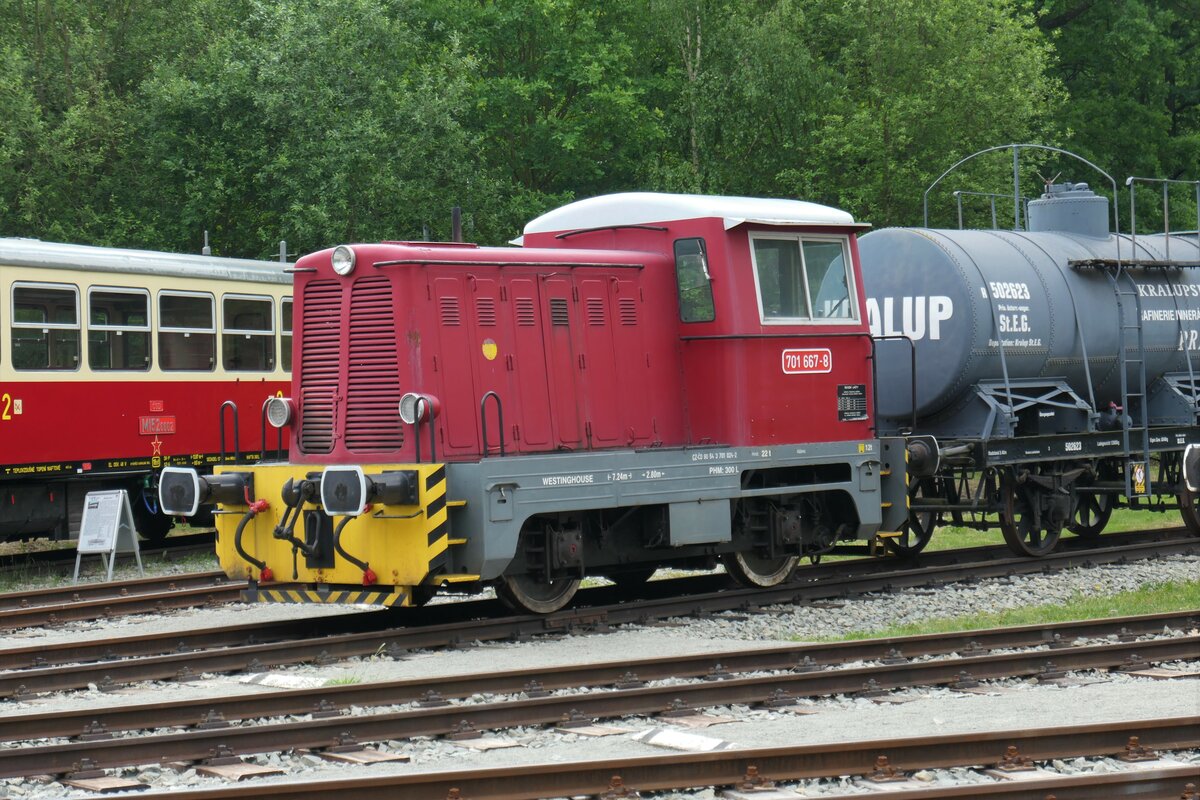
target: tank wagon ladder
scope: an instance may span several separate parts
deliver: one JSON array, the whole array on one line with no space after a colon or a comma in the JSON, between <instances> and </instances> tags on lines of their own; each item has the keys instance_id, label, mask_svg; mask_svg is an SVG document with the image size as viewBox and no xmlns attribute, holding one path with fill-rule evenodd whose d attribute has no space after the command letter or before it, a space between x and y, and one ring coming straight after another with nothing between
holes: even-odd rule
<instances>
[{"instance_id":1,"label":"tank wagon ladder","mask_svg":"<svg viewBox=\"0 0 1200 800\"><path fill-rule=\"evenodd\" d=\"M1126 496L1138 496L1149 495L1151 491L1149 418L1148 413L1148 393L1141 303L1137 286L1124 264L1119 263L1113 268L1105 271L1114 289L1117 305L1119 328L1118 356L1120 367L1120 382L1122 402L1121 414L1132 415L1133 406L1131 401L1136 401L1138 409L1138 425L1123 424L1121 428L1123 452L1126 456L1125 483ZM1140 486L1135 485L1130 462L1131 450L1131 433L1140 432L1140 453L1144 479ZM1136 358L1129 358L1129 339L1132 333L1136 342ZM1136 391L1130 391L1130 366L1136 370ZM1127 322L1130 309L1133 314L1133 324Z\"/></svg>"}]
</instances>

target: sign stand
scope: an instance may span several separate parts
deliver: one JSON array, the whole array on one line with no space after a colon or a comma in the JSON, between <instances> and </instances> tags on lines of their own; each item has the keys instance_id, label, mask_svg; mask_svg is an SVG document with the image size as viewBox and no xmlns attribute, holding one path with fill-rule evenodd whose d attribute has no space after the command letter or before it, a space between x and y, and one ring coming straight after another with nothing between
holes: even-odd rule
<instances>
[{"instance_id":1,"label":"sign stand","mask_svg":"<svg viewBox=\"0 0 1200 800\"><path fill-rule=\"evenodd\" d=\"M84 554L99 554L107 571L107 581L111 582L117 553L131 553L135 556L140 576L144 575L136 531L129 499L126 490L88 492L85 500L78 543L73 583L78 581L81 559Z\"/></svg>"}]
</instances>

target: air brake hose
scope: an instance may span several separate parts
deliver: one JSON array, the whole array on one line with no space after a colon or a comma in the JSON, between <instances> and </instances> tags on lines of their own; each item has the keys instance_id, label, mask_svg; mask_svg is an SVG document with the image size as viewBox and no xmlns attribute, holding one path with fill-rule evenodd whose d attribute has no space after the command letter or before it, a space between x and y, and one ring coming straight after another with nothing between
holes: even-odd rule
<instances>
[{"instance_id":1,"label":"air brake hose","mask_svg":"<svg viewBox=\"0 0 1200 800\"><path fill-rule=\"evenodd\" d=\"M270 581L273 577L272 572L263 561L257 559L246 552L242 545L242 538L246 525L259 513L269 508L269 504L265 499L249 503L249 509L240 520L235 532L234 541L235 549L239 556L259 569L262 581Z\"/></svg>"},{"instance_id":2,"label":"air brake hose","mask_svg":"<svg viewBox=\"0 0 1200 800\"><path fill-rule=\"evenodd\" d=\"M377 580L376 574L371 570L368 562L361 561L348 553L341 545L340 539L344 528L355 517L345 516L338 524L335 529L333 536L333 544L335 551L348 561L358 567L363 571L363 586L373 585Z\"/></svg>"}]
</instances>

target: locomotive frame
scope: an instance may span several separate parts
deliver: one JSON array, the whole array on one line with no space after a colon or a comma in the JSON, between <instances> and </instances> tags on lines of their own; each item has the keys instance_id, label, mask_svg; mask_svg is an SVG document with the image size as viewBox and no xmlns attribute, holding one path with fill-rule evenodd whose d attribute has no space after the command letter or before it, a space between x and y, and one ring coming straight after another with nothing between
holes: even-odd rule
<instances>
[{"instance_id":1,"label":"locomotive frame","mask_svg":"<svg viewBox=\"0 0 1200 800\"><path fill-rule=\"evenodd\" d=\"M227 400L257 413L268 396L285 391L291 350L290 333L290 277L280 263L62 244L23 239L0 239L0 520L0 536L68 538L77 535L84 496L91 490L127 489L139 531L144 538L159 539L168 533L173 521L157 509L157 475L162 466L187 464L206 472L235 452L258 458L259 435L249 427L224 434L228 410L216 411Z\"/></svg>"}]
</instances>

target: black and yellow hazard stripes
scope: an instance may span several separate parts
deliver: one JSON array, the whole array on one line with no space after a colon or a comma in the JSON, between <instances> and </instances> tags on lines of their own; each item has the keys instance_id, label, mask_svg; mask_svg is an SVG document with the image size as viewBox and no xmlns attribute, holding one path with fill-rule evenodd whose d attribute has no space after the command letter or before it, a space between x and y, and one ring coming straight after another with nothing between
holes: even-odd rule
<instances>
[{"instance_id":1,"label":"black and yellow hazard stripes","mask_svg":"<svg viewBox=\"0 0 1200 800\"><path fill-rule=\"evenodd\" d=\"M262 586L241 591L242 600L246 602L277 603L363 604L391 606L401 606L410 605L411 593L402 587L365 588L361 587L324 587L320 588L289 586L278 587L270 586Z\"/></svg>"},{"instance_id":2,"label":"black and yellow hazard stripes","mask_svg":"<svg viewBox=\"0 0 1200 800\"><path fill-rule=\"evenodd\" d=\"M322 466L275 464L217 468L221 471L253 472L254 500L266 500L270 507L250 515L250 506L224 505L217 517L217 551L223 570L233 579L261 579L263 569L252 566L242 553L267 565L271 579L245 592L253 602L412 605L412 587L438 584L438 575L447 571L452 536L447 507L463 505L447 497L447 471L444 464L362 465L362 471L368 475L400 470L417 472L417 503L398 505L375 504L358 517L325 517L319 513L319 491L305 506L289 536L311 546L315 540L317 553L305 553L285 537L273 535L287 511L282 490L290 479L295 487L302 480L318 480ZM323 528L305 529L323 517ZM239 528L242 554L238 552L237 532ZM333 539L339 529L336 549Z\"/></svg>"}]
</instances>

